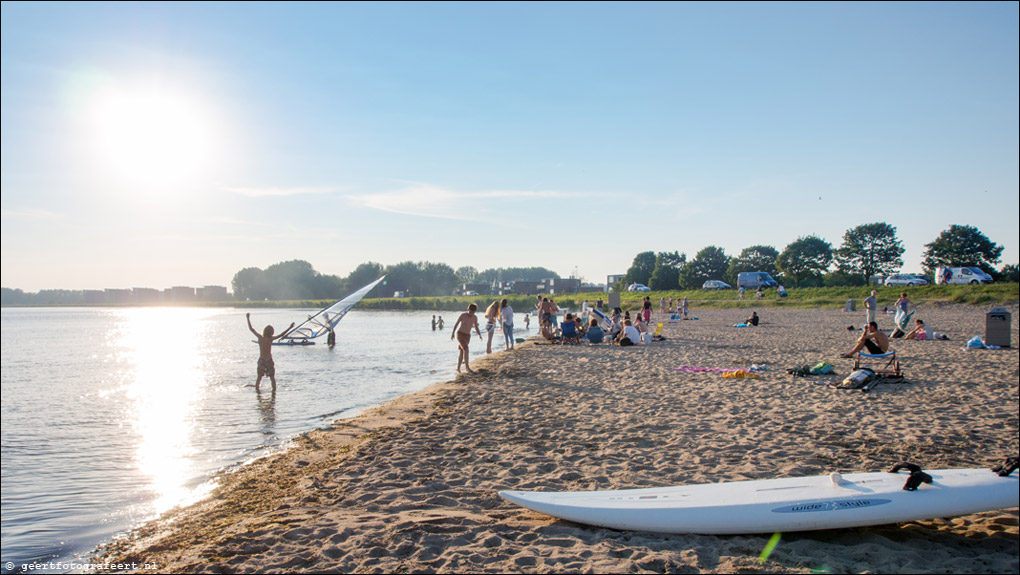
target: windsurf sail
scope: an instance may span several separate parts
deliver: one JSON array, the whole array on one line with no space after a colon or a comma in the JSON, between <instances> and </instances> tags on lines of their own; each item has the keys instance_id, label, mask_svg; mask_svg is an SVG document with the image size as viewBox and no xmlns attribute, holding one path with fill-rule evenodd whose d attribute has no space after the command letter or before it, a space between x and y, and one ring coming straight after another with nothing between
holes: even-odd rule
<instances>
[{"instance_id":1,"label":"windsurf sail","mask_svg":"<svg viewBox=\"0 0 1020 575\"><path fill-rule=\"evenodd\" d=\"M313 343L312 340L327 333L362 299L377 285L386 277L382 277L354 292L335 303L321 310L293 329L285 336L276 341L273 345L305 345Z\"/></svg>"}]
</instances>

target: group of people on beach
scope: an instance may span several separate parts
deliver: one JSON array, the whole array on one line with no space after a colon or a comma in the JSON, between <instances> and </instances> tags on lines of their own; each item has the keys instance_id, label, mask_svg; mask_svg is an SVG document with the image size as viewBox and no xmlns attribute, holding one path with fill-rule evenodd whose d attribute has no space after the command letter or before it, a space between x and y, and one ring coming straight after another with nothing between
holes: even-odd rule
<instances>
[{"instance_id":1,"label":"group of people on beach","mask_svg":"<svg viewBox=\"0 0 1020 575\"><path fill-rule=\"evenodd\" d=\"M890 336L880 329L877 322L877 290L872 290L869 296L863 301L866 314L866 323L860 336L851 350L841 355L841 357L848 358L865 350L870 354L879 355L890 352ZM891 335L892 339L902 338L908 340L927 340L936 339L936 333L921 319L917 317L911 330L905 331L908 326L897 324ZM895 302L893 312L898 317L909 317L908 314L916 313L916 306L910 301L906 292L901 292L899 299ZM854 330L853 326L849 326L849 330Z\"/></svg>"},{"instance_id":2,"label":"group of people on beach","mask_svg":"<svg viewBox=\"0 0 1020 575\"><path fill-rule=\"evenodd\" d=\"M492 343L497 323L501 325L506 350L513 350L515 341L513 334L514 326L514 312L507 299L504 298L489 305L485 313L485 328L488 335L487 348L487 353L492 353ZM474 373L469 364L469 348L472 328L477 333L480 339L485 340L482 335L478 317L475 315L478 308L477 304L471 303L466 311L460 315L455 323L451 339L457 338L459 352L456 372L460 374L462 363L468 373Z\"/></svg>"}]
</instances>

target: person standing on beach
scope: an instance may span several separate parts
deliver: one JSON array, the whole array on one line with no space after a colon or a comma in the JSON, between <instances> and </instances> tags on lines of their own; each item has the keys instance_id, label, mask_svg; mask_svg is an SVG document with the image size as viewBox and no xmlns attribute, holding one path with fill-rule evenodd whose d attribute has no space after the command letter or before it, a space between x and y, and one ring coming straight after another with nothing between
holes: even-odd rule
<instances>
[{"instance_id":1,"label":"person standing on beach","mask_svg":"<svg viewBox=\"0 0 1020 575\"><path fill-rule=\"evenodd\" d=\"M870 297L866 298L863 303L866 310L866 317L865 332L867 329L867 325L876 322L877 306L877 292L872 289Z\"/></svg>"},{"instance_id":2,"label":"person standing on beach","mask_svg":"<svg viewBox=\"0 0 1020 575\"><path fill-rule=\"evenodd\" d=\"M651 318L652 303L649 296L645 296L643 303L642 318L646 324L647 323L650 322Z\"/></svg>"},{"instance_id":3,"label":"person standing on beach","mask_svg":"<svg viewBox=\"0 0 1020 575\"><path fill-rule=\"evenodd\" d=\"M492 342L494 335L497 319L500 313L500 305L499 301L493 301L487 308L485 313L487 338L487 354L492 354Z\"/></svg>"},{"instance_id":4,"label":"person standing on beach","mask_svg":"<svg viewBox=\"0 0 1020 575\"><path fill-rule=\"evenodd\" d=\"M507 299L503 298L500 303L500 315L502 322L502 329L505 340L505 349L510 350L514 349L513 322L513 310Z\"/></svg>"},{"instance_id":5,"label":"person standing on beach","mask_svg":"<svg viewBox=\"0 0 1020 575\"><path fill-rule=\"evenodd\" d=\"M457 338L459 346L459 354L457 366L457 373L460 373L460 368L462 362L469 373L474 373L469 366L469 355L470 333L472 326L478 334L479 338L483 339L480 331L478 319L475 314L477 310L477 305L473 303L468 306L468 310L460 315L456 322L451 336L451 340Z\"/></svg>"},{"instance_id":6,"label":"person standing on beach","mask_svg":"<svg viewBox=\"0 0 1020 575\"><path fill-rule=\"evenodd\" d=\"M687 296L684 296L682 303L682 314L684 319L687 319L688 315L688 311L689 305Z\"/></svg>"},{"instance_id":7,"label":"person standing on beach","mask_svg":"<svg viewBox=\"0 0 1020 575\"><path fill-rule=\"evenodd\" d=\"M274 336L274 329L272 325L266 325L261 335L251 325L250 313L246 313L246 317L248 326L250 330L256 337L260 352L260 356L257 365L257 378L255 386L258 391L261 381L264 376L269 376L271 380L273 390L276 390L275 367L272 355L272 342L284 337L294 328L296 324L292 322L288 328L278 336Z\"/></svg>"}]
</instances>

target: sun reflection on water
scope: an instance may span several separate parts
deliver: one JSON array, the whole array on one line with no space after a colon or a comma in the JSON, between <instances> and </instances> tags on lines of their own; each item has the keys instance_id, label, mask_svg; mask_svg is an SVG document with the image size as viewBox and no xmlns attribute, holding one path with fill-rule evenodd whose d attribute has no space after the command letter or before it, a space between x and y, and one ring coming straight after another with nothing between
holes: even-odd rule
<instances>
[{"instance_id":1,"label":"sun reflection on water","mask_svg":"<svg viewBox=\"0 0 1020 575\"><path fill-rule=\"evenodd\" d=\"M121 311L122 321L118 335L123 359L129 368L126 393L130 408L126 418L138 436L138 444L135 462L143 476L150 478L149 487L155 496L153 505L157 514L199 496L187 481L195 475L190 459L197 453L194 443L196 409L205 392L206 380L202 353L208 334L206 321L214 312L198 309L145 308Z\"/></svg>"}]
</instances>

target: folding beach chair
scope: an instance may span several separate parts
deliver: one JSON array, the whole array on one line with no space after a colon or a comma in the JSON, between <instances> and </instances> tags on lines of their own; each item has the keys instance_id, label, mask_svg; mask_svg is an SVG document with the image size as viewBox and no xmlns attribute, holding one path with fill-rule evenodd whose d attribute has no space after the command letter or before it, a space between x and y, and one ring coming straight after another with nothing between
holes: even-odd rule
<instances>
[{"instance_id":1,"label":"folding beach chair","mask_svg":"<svg viewBox=\"0 0 1020 575\"><path fill-rule=\"evenodd\" d=\"M898 359L894 350L881 354L874 354L858 352L855 357L854 370L860 369L862 360L886 360L885 366L874 370L879 377L886 380L903 380L903 376Z\"/></svg>"}]
</instances>

